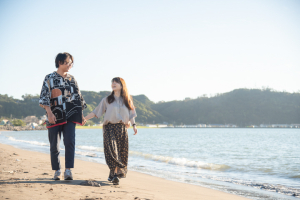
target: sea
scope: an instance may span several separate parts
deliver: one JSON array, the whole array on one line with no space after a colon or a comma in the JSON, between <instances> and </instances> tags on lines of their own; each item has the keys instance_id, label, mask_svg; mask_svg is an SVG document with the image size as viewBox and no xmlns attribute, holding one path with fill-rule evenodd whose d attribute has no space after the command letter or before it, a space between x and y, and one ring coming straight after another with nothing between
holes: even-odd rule
<instances>
[{"instance_id":1,"label":"sea","mask_svg":"<svg viewBox=\"0 0 300 200\"><path fill-rule=\"evenodd\" d=\"M150 128L146 129L139 129L138 135L133 135L133 129L128 129L129 141L129 158L128 169L150 175L174 181L201 186L257 200L264 199L271 200L300 199L300 129L244 128ZM103 136L102 129L78 129L76 133L76 158L87 161L105 164L103 149ZM0 143L7 144L22 149L45 153L49 153L48 131L38 131L0 132ZM63 138L60 145L62 157L64 154Z\"/></svg>"}]
</instances>

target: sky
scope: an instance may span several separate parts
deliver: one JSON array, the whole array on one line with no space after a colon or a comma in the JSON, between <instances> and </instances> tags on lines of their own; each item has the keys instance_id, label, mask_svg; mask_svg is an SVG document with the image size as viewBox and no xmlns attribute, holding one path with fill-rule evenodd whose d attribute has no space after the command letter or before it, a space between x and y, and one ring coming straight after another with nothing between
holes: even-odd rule
<instances>
[{"instance_id":1,"label":"sky","mask_svg":"<svg viewBox=\"0 0 300 200\"><path fill-rule=\"evenodd\" d=\"M122 77L126 82L131 95L145 94L153 102L162 101L182 100L187 97L196 98L204 94L211 95L228 92L240 88L259 88L268 87L278 91L300 92L300 0L294 0L176 0L126 1L82 0L37 1L31 0L0 0L0 94L5 94L20 99L23 94L40 94L42 83L46 75L56 70L54 61L57 54L61 52L68 52L74 56L74 66L70 72L77 79L80 90L97 91L111 91L111 78Z\"/></svg>"}]
</instances>

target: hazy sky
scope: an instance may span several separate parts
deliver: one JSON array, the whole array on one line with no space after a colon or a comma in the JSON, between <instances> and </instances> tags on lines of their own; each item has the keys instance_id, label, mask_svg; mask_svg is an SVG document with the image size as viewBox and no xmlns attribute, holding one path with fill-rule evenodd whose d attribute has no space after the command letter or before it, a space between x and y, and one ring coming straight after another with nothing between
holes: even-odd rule
<instances>
[{"instance_id":1,"label":"hazy sky","mask_svg":"<svg viewBox=\"0 0 300 200\"><path fill-rule=\"evenodd\" d=\"M70 72L77 80L81 90L100 91L111 90L110 84L113 77L119 76L124 78L132 95L145 94L152 100L156 102L162 100L181 100L187 97L195 98L204 94L224 93L239 88L257 88L268 87L281 91L296 92L300 90L300 0L220 0L192 1L186 0L116 1L86 0L52 1L0 0L0 93L19 98L24 94L39 94L44 76L56 70L54 62L55 56L60 52L70 52L74 57L74 67Z\"/></svg>"}]
</instances>

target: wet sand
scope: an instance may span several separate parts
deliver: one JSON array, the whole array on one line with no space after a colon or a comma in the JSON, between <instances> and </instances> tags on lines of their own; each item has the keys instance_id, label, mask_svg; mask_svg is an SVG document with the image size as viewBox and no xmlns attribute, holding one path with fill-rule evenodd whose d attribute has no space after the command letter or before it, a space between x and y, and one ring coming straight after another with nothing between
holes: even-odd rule
<instances>
[{"instance_id":1,"label":"wet sand","mask_svg":"<svg viewBox=\"0 0 300 200\"><path fill-rule=\"evenodd\" d=\"M73 181L56 181L52 180L54 172L51 170L50 159L50 155L32 151L18 149L8 145L0 144L0 199L78 199L84 199L88 200L97 199L101 199L105 200L116 199L135 200L140 199L147 200L154 199L173 200L177 199L183 200L187 199L216 200L241 200L246 198L231 194L198 186L171 181L156 177L132 171L128 171L127 178L120 180L120 185L115 185L107 181L109 170L106 165L75 159L75 167L72 171L74 179ZM100 184L102 187L87 186L79 185L86 180L93 180ZM64 167L64 157L61 157L61 163Z\"/></svg>"}]
</instances>

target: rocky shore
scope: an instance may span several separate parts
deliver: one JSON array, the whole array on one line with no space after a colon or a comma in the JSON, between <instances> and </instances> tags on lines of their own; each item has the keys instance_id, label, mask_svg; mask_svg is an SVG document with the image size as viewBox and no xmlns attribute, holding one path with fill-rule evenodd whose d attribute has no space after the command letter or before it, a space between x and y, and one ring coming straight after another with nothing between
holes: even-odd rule
<instances>
[{"instance_id":1,"label":"rocky shore","mask_svg":"<svg viewBox=\"0 0 300 200\"><path fill-rule=\"evenodd\" d=\"M37 126L33 128L32 126L4 126L0 127L0 132L1 130L12 131L27 131L42 130L47 130L46 126Z\"/></svg>"}]
</instances>

